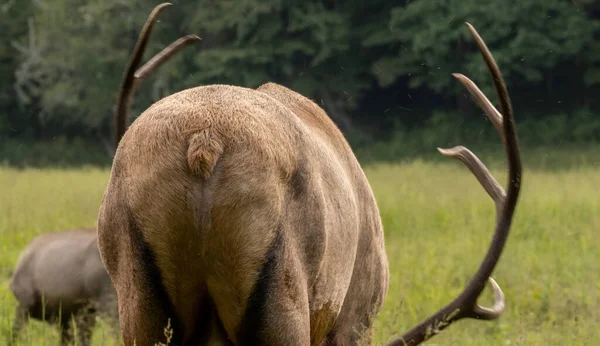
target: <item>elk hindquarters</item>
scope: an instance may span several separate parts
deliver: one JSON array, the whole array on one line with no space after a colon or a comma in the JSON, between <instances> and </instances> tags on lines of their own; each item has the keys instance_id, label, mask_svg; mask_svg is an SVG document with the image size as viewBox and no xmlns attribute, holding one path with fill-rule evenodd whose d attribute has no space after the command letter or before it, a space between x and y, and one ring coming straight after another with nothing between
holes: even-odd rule
<instances>
[{"instance_id":1,"label":"elk hindquarters","mask_svg":"<svg viewBox=\"0 0 600 346\"><path fill-rule=\"evenodd\" d=\"M189 169L195 174L200 176L205 179L210 177L216 164L218 159L223 152L223 146L219 138L215 134L213 130L209 127L202 130L191 135L188 143L187 160Z\"/></svg>"},{"instance_id":2,"label":"elk hindquarters","mask_svg":"<svg viewBox=\"0 0 600 346\"><path fill-rule=\"evenodd\" d=\"M260 269L252 291L248 298L246 310L240 324L239 345L306 345L310 343L310 336L309 311L306 287L303 277L298 270L300 265L295 259L291 258L289 252L286 248L285 235L280 227L265 256L265 260Z\"/></svg>"},{"instance_id":3,"label":"elk hindquarters","mask_svg":"<svg viewBox=\"0 0 600 346\"><path fill-rule=\"evenodd\" d=\"M281 229L279 229L266 255L265 261L261 267L257 279L254 284L254 288L247 301L247 307L242 321L240 333L240 339L246 344L251 344L255 341L261 340L261 335L268 326L266 322L266 307L268 303L269 296L273 295L276 282L277 270L277 263L283 259L283 235Z\"/></svg>"},{"instance_id":4,"label":"elk hindquarters","mask_svg":"<svg viewBox=\"0 0 600 346\"><path fill-rule=\"evenodd\" d=\"M145 240L142 232L133 216L128 216L131 246L129 251L133 251L127 256L134 261L129 266L136 269L129 273L133 287L128 288L133 292L126 292L129 298L126 304L121 310L121 318L129 316L134 317L126 321L136 320L144 322L134 324L135 331L129 330L129 335L126 330L123 336L126 344L130 344L135 336L141 336L146 339L135 339L137 345L153 344L160 340L164 340L163 333L170 320L170 325L173 332L171 342L175 345L180 345L182 336L181 323L177 316L172 302L163 283L162 273L156 261L156 255L149 243Z\"/></svg>"}]
</instances>

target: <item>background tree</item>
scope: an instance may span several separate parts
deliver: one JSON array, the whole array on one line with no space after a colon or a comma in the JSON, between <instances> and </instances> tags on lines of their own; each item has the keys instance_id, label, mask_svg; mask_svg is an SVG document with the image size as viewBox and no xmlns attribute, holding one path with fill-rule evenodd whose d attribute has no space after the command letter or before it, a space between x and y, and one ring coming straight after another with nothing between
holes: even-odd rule
<instances>
[{"instance_id":1,"label":"background tree","mask_svg":"<svg viewBox=\"0 0 600 346\"><path fill-rule=\"evenodd\" d=\"M466 71L486 93L493 92L492 85L483 62L477 58L478 53L470 40L468 31L464 30L464 22L468 21L478 28L503 69L503 74L511 88L539 86L546 89L542 91L548 95L555 93L554 76L562 73L561 69L579 69L570 83L579 83L578 90L582 90L583 83L581 67L587 62L579 53L587 50L594 45L594 34L598 29L598 20L589 17L571 2L559 0L529 1L501 1L450 0L446 1L411 1L391 9L387 21L388 26L373 31L362 43L367 47L389 47L388 51L375 59L371 71L382 88L388 87L406 75L409 88L425 88L440 94L454 96L460 108L465 111L472 103L465 98L462 88L456 88L451 73L458 71ZM586 77L589 82L595 81L594 77Z\"/></svg>"},{"instance_id":2,"label":"background tree","mask_svg":"<svg viewBox=\"0 0 600 346\"><path fill-rule=\"evenodd\" d=\"M453 72L467 73L487 93L491 93L491 82L464 25L466 20L475 25L493 51L511 90L520 121L537 121L536 127L544 129L531 136L531 143L540 144L559 138L569 141L600 141L600 123L596 98L600 88L600 47L598 43L600 6L592 0L495 0L484 2L472 0L430 0L349 2L340 0L255 0L189 1L175 0L154 28L147 55L152 55L183 34L195 33L203 39L197 46L184 50L143 84L137 92L132 111L133 118L158 99L181 89L213 83L233 84L253 88L268 81L281 83L311 98L323 107L349 138L355 147L395 138L398 143L407 143L407 134L428 132L427 139L414 139L429 147L430 141L461 132L448 125L456 120L446 114L452 110L464 116L463 129L481 118L463 90L451 76ZM148 12L156 3L145 0L32 0L28 1L0 0L1 21L0 60L0 155L25 155L32 149L14 150L26 142L31 145L63 137L65 143L82 137L89 149L103 142L108 149L112 135L112 114L123 69Z\"/></svg>"}]
</instances>

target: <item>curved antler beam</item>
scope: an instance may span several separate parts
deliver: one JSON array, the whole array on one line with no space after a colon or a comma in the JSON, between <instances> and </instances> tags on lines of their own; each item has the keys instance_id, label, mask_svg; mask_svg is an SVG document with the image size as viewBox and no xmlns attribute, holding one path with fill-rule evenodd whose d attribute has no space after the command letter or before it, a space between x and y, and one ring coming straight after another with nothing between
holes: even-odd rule
<instances>
[{"instance_id":1,"label":"curved antler beam","mask_svg":"<svg viewBox=\"0 0 600 346\"><path fill-rule=\"evenodd\" d=\"M482 39L470 24L466 23L474 38L491 73L500 102L501 113L497 111L492 104L472 81L460 74L453 74L467 89L492 122L500 134L507 154L509 175L507 192L500 186L482 162L469 150L461 145L450 149L437 149L441 154L448 157L456 158L463 162L476 177L480 183L496 204L497 216L497 222L493 238L486 255L476 273L462 293L449 304L389 345L416 345L432 337L457 320L464 318L475 318L483 320L492 320L498 318L504 310L505 306L504 295L500 287L490 276L499 259L509 233L521 186L522 172L519 149L511 103L507 88L495 61ZM491 284L495 297L494 305L489 308L478 305L477 300L484 288L487 281Z\"/></svg>"},{"instance_id":2,"label":"curved antler beam","mask_svg":"<svg viewBox=\"0 0 600 346\"><path fill-rule=\"evenodd\" d=\"M187 35L182 37L175 41L152 58L145 64L135 72L134 76L136 81L134 84L136 84L142 81L149 75L157 69L174 55L181 50L187 45L201 40L201 38L195 35Z\"/></svg>"},{"instance_id":3,"label":"curved antler beam","mask_svg":"<svg viewBox=\"0 0 600 346\"><path fill-rule=\"evenodd\" d=\"M140 34L128 65L124 73L121 86L119 91L115 116L115 151L127 128L128 114L132 97L137 85L175 54L191 43L201 40L197 35L187 35L182 37L164 49L152 58L141 68L137 69L140 63L147 45L150 33L159 14L163 9L173 4L166 2L156 6L150 14Z\"/></svg>"},{"instance_id":4,"label":"curved antler beam","mask_svg":"<svg viewBox=\"0 0 600 346\"><path fill-rule=\"evenodd\" d=\"M133 88L134 79L133 75L135 71L140 63L148 41L150 33L158 15L164 8L173 5L170 3L166 2L156 6L150 14L139 36L131 58L125 71L119 92L118 97L115 117L116 121L115 126L115 149L117 148L121 138L124 134L127 127L127 115L130 105Z\"/></svg>"}]
</instances>

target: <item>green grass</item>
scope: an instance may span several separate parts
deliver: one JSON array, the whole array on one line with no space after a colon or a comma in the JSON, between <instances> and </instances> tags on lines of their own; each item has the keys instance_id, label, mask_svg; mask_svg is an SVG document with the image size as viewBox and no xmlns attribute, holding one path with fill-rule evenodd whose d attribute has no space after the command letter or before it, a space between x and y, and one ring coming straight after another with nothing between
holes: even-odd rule
<instances>
[{"instance_id":1,"label":"green grass","mask_svg":"<svg viewBox=\"0 0 600 346\"><path fill-rule=\"evenodd\" d=\"M499 320L491 322L461 320L430 341L432 345L592 345L600 339L600 192L600 165L592 154L588 159L566 164L565 169L555 170L540 169L535 163L545 158L529 156L526 160L521 196L507 246L493 275L506 294L507 310ZM466 169L455 161L428 162L418 160L401 164L375 164L367 167L366 171L377 198L386 233L386 243L391 270L390 287L383 309L377 319L374 334L376 344L383 344L414 325L449 302L462 289L481 261L492 236L495 217L493 203ZM9 330L16 302L8 288L9 275L21 251L33 237L41 233L94 225L99 205L108 177L108 171L99 169L44 170L0 168L0 335L1 344ZM26 329L21 338L22 345L54 345L58 340L57 329L35 321ZM503 186L506 175L502 162L498 160L490 165ZM112 345L101 326L94 337L94 345ZM491 303L491 293L486 289L480 302Z\"/></svg>"},{"instance_id":2,"label":"green grass","mask_svg":"<svg viewBox=\"0 0 600 346\"><path fill-rule=\"evenodd\" d=\"M506 293L507 309L499 320L492 322L461 320L431 341L432 344L507 345L591 345L600 340L600 275L600 193L600 166L552 172L525 170L521 195L508 243L493 276ZM491 239L495 218L493 203L466 169L458 165L415 163L402 166L381 165L369 168L368 175L377 196L387 237L387 247L391 270L390 291L376 325L376 340L380 344L414 325L447 303L460 292L480 263ZM498 179L504 186L505 172L494 170ZM491 303L491 295L487 289L481 303Z\"/></svg>"}]
</instances>

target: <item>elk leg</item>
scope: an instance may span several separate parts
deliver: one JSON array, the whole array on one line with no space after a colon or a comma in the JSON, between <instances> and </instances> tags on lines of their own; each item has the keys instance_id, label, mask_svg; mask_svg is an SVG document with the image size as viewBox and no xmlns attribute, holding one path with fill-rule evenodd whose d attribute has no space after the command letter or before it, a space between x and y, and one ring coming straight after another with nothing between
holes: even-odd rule
<instances>
[{"instance_id":1,"label":"elk leg","mask_svg":"<svg viewBox=\"0 0 600 346\"><path fill-rule=\"evenodd\" d=\"M230 339L237 345L255 344L266 345L310 345L310 325L307 280L299 249L294 238L289 236L290 230L286 222L282 202L287 192L279 182L281 173L277 168L247 161L256 155L252 152L240 151L219 158L214 169L215 176L205 180L198 188L197 195L196 219L200 220L203 238L198 251L205 266L205 281L210 296L216 307L219 318ZM206 195L210 190L227 192Z\"/></svg>"},{"instance_id":2,"label":"elk leg","mask_svg":"<svg viewBox=\"0 0 600 346\"><path fill-rule=\"evenodd\" d=\"M153 345L158 342L166 343L164 332L168 325L171 329L173 338L171 344L180 345L182 336L180 320L176 314L165 287L162 282L162 272L156 263L154 251L144 238L134 219L130 219L124 239L127 241L119 240L112 234L103 234L100 240L106 248L117 249L130 264L118 266L118 275L116 271L111 274L115 279L115 285L119 310L120 333L123 339L123 343L128 346L136 345ZM120 281L120 278L128 278L129 281Z\"/></svg>"},{"instance_id":3,"label":"elk leg","mask_svg":"<svg viewBox=\"0 0 600 346\"><path fill-rule=\"evenodd\" d=\"M114 341L120 341L120 334L118 314L118 309L116 293L113 291L112 287L109 288L105 289L98 299L97 310L98 316L106 321L110 329L113 336Z\"/></svg>"},{"instance_id":4,"label":"elk leg","mask_svg":"<svg viewBox=\"0 0 600 346\"><path fill-rule=\"evenodd\" d=\"M193 334L189 340L187 340L186 345L220 346L236 346L229 338L220 320L216 310L211 305L211 308L205 311L206 315L202 320L197 321Z\"/></svg>"},{"instance_id":5,"label":"elk leg","mask_svg":"<svg viewBox=\"0 0 600 346\"><path fill-rule=\"evenodd\" d=\"M12 333L8 335L7 340L7 345L13 345L12 341L17 339L21 330L27 322L28 318L27 315L28 309L21 304L19 304L16 309L14 322L12 328Z\"/></svg>"},{"instance_id":6,"label":"elk leg","mask_svg":"<svg viewBox=\"0 0 600 346\"><path fill-rule=\"evenodd\" d=\"M389 277L386 257L379 252L372 251L367 247L361 245L369 243L367 239L362 239L359 246L351 282L341 310L333 328L327 337L327 345L367 345L371 344L371 335L373 323L384 301L388 288ZM365 282L372 283L365 287Z\"/></svg>"},{"instance_id":7,"label":"elk leg","mask_svg":"<svg viewBox=\"0 0 600 346\"><path fill-rule=\"evenodd\" d=\"M228 325L237 325L238 328L228 330L229 337L238 345L310 345L310 325L309 310L306 281L300 269L301 265L293 253L293 249L285 244L283 231L278 231L265 255L263 263L258 269L258 274L246 302L246 308L242 318ZM226 279L222 281L208 281L209 292L216 302L221 318L232 318L222 311L231 311L231 305L236 303L236 296L239 292L224 291L221 287L232 286L230 280Z\"/></svg>"},{"instance_id":8,"label":"elk leg","mask_svg":"<svg viewBox=\"0 0 600 346\"><path fill-rule=\"evenodd\" d=\"M72 319L72 315L68 315L66 319L63 315L63 319L60 322L60 327L61 331L60 338L60 342L61 346L68 346L72 344L74 340L73 336Z\"/></svg>"},{"instance_id":9,"label":"elk leg","mask_svg":"<svg viewBox=\"0 0 600 346\"><path fill-rule=\"evenodd\" d=\"M95 324L95 320L96 314L92 309L83 308L75 320L77 334L79 341L79 346L89 346L91 343L92 330Z\"/></svg>"}]
</instances>

